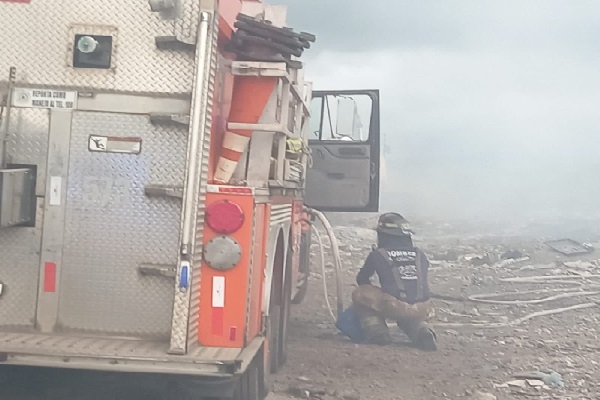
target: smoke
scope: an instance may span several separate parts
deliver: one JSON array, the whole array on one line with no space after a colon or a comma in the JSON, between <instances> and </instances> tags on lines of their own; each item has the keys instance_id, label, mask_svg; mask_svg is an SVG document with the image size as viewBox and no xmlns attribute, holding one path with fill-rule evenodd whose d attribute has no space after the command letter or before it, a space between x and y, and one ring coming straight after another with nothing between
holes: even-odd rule
<instances>
[{"instance_id":1,"label":"smoke","mask_svg":"<svg viewBox=\"0 0 600 400\"><path fill-rule=\"evenodd\" d=\"M446 2L431 0L418 1L378 2L368 7L356 0L302 1L281 1L290 4L290 22L293 26L316 33L319 39L305 59L308 76L316 89L381 88L381 123L385 149L382 165L381 208L430 220L467 220L510 225L527 221L560 221L566 227L572 221L600 221L600 159L595 145L600 128L600 75L597 70L600 53L599 33L600 3L590 1L570 2L551 0L470 2L465 0ZM360 28L353 24L351 14L360 9ZM321 9L335 8L335 19Z\"/></svg>"}]
</instances>

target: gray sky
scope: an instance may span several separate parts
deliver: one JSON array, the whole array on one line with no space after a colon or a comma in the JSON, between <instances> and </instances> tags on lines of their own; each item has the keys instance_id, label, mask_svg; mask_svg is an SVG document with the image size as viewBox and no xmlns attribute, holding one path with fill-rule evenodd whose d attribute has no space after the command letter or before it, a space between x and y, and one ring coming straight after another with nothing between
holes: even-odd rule
<instances>
[{"instance_id":1,"label":"gray sky","mask_svg":"<svg viewBox=\"0 0 600 400\"><path fill-rule=\"evenodd\" d=\"M382 207L395 209L410 215L432 217L486 217L503 218L588 214L600 215L600 62L600 2L575 0L377 0L369 2L354 0L279 0L275 3L289 5L288 24L296 29L316 33L319 41L305 55L308 74L317 89L380 88L382 104L382 131L387 147Z\"/></svg>"}]
</instances>

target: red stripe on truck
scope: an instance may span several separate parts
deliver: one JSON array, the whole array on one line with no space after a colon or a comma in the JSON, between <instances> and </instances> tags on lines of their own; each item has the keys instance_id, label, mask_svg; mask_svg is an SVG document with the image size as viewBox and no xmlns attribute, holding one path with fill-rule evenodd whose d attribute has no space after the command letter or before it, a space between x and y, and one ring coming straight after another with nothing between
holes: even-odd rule
<instances>
[{"instance_id":1,"label":"red stripe on truck","mask_svg":"<svg viewBox=\"0 0 600 400\"><path fill-rule=\"evenodd\" d=\"M44 268L44 292L48 293L52 293L56 292L56 274L57 268L56 263L50 262L46 262Z\"/></svg>"},{"instance_id":2,"label":"red stripe on truck","mask_svg":"<svg viewBox=\"0 0 600 400\"><path fill-rule=\"evenodd\" d=\"M213 307L212 312L212 334L215 335L223 335L224 327L224 308L222 307Z\"/></svg>"}]
</instances>

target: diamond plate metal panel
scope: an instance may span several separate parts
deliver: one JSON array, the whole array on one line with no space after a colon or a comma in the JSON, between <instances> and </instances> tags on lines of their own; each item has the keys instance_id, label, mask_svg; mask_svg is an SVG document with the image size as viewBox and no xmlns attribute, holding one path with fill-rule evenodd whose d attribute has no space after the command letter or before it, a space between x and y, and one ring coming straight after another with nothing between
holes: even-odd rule
<instances>
[{"instance_id":1,"label":"diamond plate metal panel","mask_svg":"<svg viewBox=\"0 0 600 400\"><path fill-rule=\"evenodd\" d=\"M19 109L13 108L11 111L9 134L7 146L7 162L10 164L28 164L37 166L37 183L36 194L43 197L45 193L45 188L49 123L49 114L48 110L36 109Z\"/></svg>"},{"instance_id":2,"label":"diamond plate metal panel","mask_svg":"<svg viewBox=\"0 0 600 400\"><path fill-rule=\"evenodd\" d=\"M42 235L41 224L43 217L43 199L39 199L36 218L37 224L35 228L16 227L5 229L0 229L0 280L4 285L4 292L0 298L0 327L7 328L30 328L34 325L38 287L38 282L40 259L41 239Z\"/></svg>"},{"instance_id":3,"label":"diamond plate metal panel","mask_svg":"<svg viewBox=\"0 0 600 400\"><path fill-rule=\"evenodd\" d=\"M181 0L181 18L176 21L175 28L176 36L193 44L198 27L198 17L201 7L200 0Z\"/></svg>"},{"instance_id":4,"label":"diamond plate metal panel","mask_svg":"<svg viewBox=\"0 0 600 400\"><path fill-rule=\"evenodd\" d=\"M123 115L79 112L75 114L73 124L67 198L64 247L59 310L59 324L63 329L128 335L169 337L174 294L173 279L154 276L142 276L137 272L140 264L176 265L179 245L181 203L179 199L145 196L144 186L150 184L183 186L187 132L183 129L152 126L146 116ZM140 155L97 153L88 152L89 134L142 138L142 151Z\"/></svg>"},{"instance_id":5,"label":"diamond plate metal panel","mask_svg":"<svg viewBox=\"0 0 600 400\"><path fill-rule=\"evenodd\" d=\"M0 280L5 286L5 292L0 298L0 326L7 327L31 327L34 323L38 287L43 211L43 199L39 199L38 204L35 228L15 227L0 230ZM8 163L17 164L34 164L38 167L37 193L43 195L45 187L46 155L48 143L49 115L47 110L21 110L13 109L11 114L7 147L7 153Z\"/></svg>"},{"instance_id":6,"label":"diamond plate metal panel","mask_svg":"<svg viewBox=\"0 0 600 400\"><path fill-rule=\"evenodd\" d=\"M176 31L185 31L187 36L196 37L193 27L197 25L198 12L194 13L194 5L199 1L185 0L185 12L180 20L171 21L161 19L159 14L151 12L147 1L97 0L43 0L24 4L0 2L0 37L2 41L0 56L0 79L7 75L10 66L18 67L18 81L39 85L64 86L134 92L190 93L193 74L193 53L158 50L153 39L158 36L174 36ZM72 68L70 50L75 32L83 33L87 30L104 29L108 27L115 28L118 32L114 41L114 70L78 70Z\"/></svg>"}]
</instances>

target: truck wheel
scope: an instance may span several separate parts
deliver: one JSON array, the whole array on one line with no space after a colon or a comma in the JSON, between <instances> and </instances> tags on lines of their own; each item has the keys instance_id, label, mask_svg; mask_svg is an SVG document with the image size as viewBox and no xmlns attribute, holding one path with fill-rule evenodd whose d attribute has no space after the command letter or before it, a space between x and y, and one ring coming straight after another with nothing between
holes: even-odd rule
<instances>
[{"instance_id":1,"label":"truck wheel","mask_svg":"<svg viewBox=\"0 0 600 400\"><path fill-rule=\"evenodd\" d=\"M302 303L307 295L309 282L308 281L309 274L307 273L302 277L302 281L292 301L292 304L297 305Z\"/></svg>"},{"instance_id":2,"label":"truck wheel","mask_svg":"<svg viewBox=\"0 0 600 400\"><path fill-rule=\"evenodd\" d=\"M279 329L279 338L278 343L279 347L278 352L278 366L280 367L284 365L287 359L288 349L288 329L291 306L291 295L292 279L290 269L288 269L283 291L280 322ZM289 265L291 267L291 257L289 257ZM289 254L291 254L291 250L289 250Z\"/></svg>"},{"instance_id":3,"label":"truck wheel","mask_svg":"<svg viewBox=\"0 0 600 400\"><path fill-rule=\"evenodd\" d=\"M311 235L311 231L303 232L301 237L300 252L300 259L299 272L302 276L302 280L294 297L292 300L292 304L298 304L302 303L306 296L308 291L310 271L311 243L312 236Z\"/></svg>"},{"instance_id":4,"label":"truck wheel","mask_svg":"<svg viewBox=\"0 0 600 400\"><path fill-rule=\"evenodd\" d=\"M259 393L260 399L265 399L270 392L271 388L271 383L270 372L268 366L265 362L265 349L264 344L262 349L257 357L258 363L258 373Z\"/></svg>"},{"instance_id":5,"label":"truck wheel","mask_svg":"<svg viewBox=\"0 0 600 400\"><path fill-rule=\"evenodd\" d=\"M234 400L264 400L269 392L265 381L264 354L263 349L257 353L257 354L252 362L237 383L234 398Z\"/></svg>"},{"instance_id":6,"label":"truck wheel","mask_svg":"<svg viewBox=\"0 0 600 400\"><path fill-rule=\"evenodd\" d=\"M279 342L280 336L280 327L281 307L277 305L272 305L270 309L270 317L268 337L268 341L270 372L275 374L279 369L279 350L280 346Z\"/></svg>"}]
</instances>

